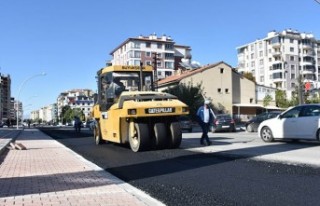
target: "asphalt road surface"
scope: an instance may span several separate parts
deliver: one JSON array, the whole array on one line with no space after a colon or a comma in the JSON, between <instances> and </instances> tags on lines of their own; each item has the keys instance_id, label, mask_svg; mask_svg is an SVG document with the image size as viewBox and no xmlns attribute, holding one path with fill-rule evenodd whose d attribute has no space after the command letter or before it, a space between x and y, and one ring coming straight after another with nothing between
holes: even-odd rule
<instances>
[{"instance_id":1,"label":"asphalt road surface","mask_svg":"<svg viewBox=\"0 0 320 206\"><path fill-rule=\"evenodd\" d=\"M253 159L218 155L214 153L206 153L190 151L182 149L150 151L137 153L132 152L128 146L122 146L115 144L107 144L96 146L91 133L87 130L83 130L80 134L76 134L71 128L65 128L55 129L51 128L42 130L60 142L92 162L121 179L138 188L144 191L167 205L278 205L319 205L320 199L319 193L320 177L320 169L306 166L298 166L252 160ZM199 138L201 134L196 132L192 134L195 138Z\"/></svg>"}]
</instances>

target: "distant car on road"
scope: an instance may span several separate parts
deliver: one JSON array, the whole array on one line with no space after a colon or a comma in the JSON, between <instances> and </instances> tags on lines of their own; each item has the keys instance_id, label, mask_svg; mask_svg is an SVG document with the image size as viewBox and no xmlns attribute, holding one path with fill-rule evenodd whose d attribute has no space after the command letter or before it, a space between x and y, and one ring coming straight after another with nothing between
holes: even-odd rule
<instances>
[{"instance_id":1,"label":"distant car on road","mask_svg":"<svg viewBox=\"0 0 320 206\"><path fill-rule=\"evenodd\" d=\"M273 118L281 114L281 111L272 111L268 112L265 112L260 114L255 117L254 117L247 122L245 123L245 127L247 132L257 132L260 124L262 122L265 120Z\"/></svg>"},{"instance_id":2,"label":"distant car on road","mask_svg":"<svg viewBox=\"0 0 320 206\"><path fill-rule=\"evenodd\" d=\"M275 118L269 119L262 122L259 126L258 130L258 134L261 139L266 142L271 142L275 139L294 139L315 140L320 141L320 104L307 104L305 105L301 105L289 108L289 109L279 115Z\"/></svg>"},{"instance_id":3,"label":"distant car on road","mask_svg":"<svg viewBox=\"0 0 320 206\"><path fill-rule=\"evenodd\" d=\"M211 131L214 132L223 131L236 132L236 127L234 119L232 118L230 114L218 114L214 120L213 125Z\"/></svg>"},{"instance_id":4,"label":"distant car on road","mask_svg":"<svg viewBox=\"0 0 320 206\"><path fill-rule=\"evenodd\" d=\"M192 132L192 120L187 116L182 116L178 117L178 119L180 124L181 130L187 130L188 132Z\"/></svg>"}]
</instances>

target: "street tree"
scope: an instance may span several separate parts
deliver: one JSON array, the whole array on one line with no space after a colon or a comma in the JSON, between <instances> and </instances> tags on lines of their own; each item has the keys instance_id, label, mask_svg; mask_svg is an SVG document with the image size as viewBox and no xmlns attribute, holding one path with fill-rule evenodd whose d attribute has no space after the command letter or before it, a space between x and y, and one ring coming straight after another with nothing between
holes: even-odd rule
<instances>
[{"instance_id":1,"label":"street tree","mask_svg":"<svg viewBox=\"0 0 320 206\"><path fill-rule=\"evenodd\" d=\"M264 97L263 102L263 106L265 107L270 105L270 103L273 99L271 95L269 94L268 94Z\"/></svg>"},{"instance_id":2,"label":"street tree","mask_svg":"<svg viewBox=\"0 0 320 206\"><path fill-rule=\"evenodd\" d=\"M244 72L243 75L244 77L254 82L256 82L256 80L252 73L250 72Z\"/></svg>"},{"instance_id":3,"label":"street tree","mask_svg":"<svg viewBox=\"0 0 320 206\"><path fill-rule=\"evenodd\" d=\"M194 86L190 83L186 84L180 84L169 88L164 91L165 92L175 95L181 101L188 105L190 110L190 114L191 118L195 120L196 118L196 114L197 110L200 105L203 105L204 99L202 95L202 85L200 84L196 84L198 85Z\"/></svg>"},{"instance_id":4,"label":"street tree","mask_svg":"<svg viewBox=\"0 0 320 206\"><path fill-rule=\"evenodd\" d=\"M281 108L287 108L289 105L289 101L287 99L286 92L283 90L277 89L275 93L276 93L276 106L277 106Z\"/></svg>"}]
</instances>

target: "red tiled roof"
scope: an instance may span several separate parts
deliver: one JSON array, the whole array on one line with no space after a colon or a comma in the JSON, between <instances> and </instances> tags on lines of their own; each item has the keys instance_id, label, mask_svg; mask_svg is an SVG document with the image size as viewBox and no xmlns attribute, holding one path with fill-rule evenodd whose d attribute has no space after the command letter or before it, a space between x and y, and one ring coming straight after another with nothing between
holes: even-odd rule
<instances>
[{"instance_id":1,"label":"red tiled roof","mask_svg":"<svg viewBox=\"0 0 320 206\"><path fill-rule=\"evenodd\" d=\"M170 76L166 78L159 81L158 80L158 84L159 86L171 83L179 82L183 79L187 77L191 76L195 74L200 73L206 70L216 66L223 63L225 64L227 64L222 61L220 62L206 65L197 69L191 70L178 75L176 75ZM229 66L228 63L227 65Z\"/></svg>"}]
</instances>

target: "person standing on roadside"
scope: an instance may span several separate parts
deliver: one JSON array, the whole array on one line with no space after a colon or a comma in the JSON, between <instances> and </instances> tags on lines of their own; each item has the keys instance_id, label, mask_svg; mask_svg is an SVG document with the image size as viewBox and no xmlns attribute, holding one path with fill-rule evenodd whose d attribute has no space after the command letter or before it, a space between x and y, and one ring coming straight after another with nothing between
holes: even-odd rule
<instances>
[{"instance_id":1,"label":"person standing on roadside","mask_svg":"<svg viewBox=\"0 0 320 206\"><path fill-rule=\"evenodd\" d=\"M211 145L213 143L209 140L208 133L210 125L210 124L213 120L214 116L213 112L209 106L210 101L209 100L205 100L204 105L199 107L199 108L197 111L197 115L199 124L202 130L202 135L200 140L200 144L203 145L205 145L204 141L208 142L207 143L207 145Z\"/></svg>"}]
</instances>

